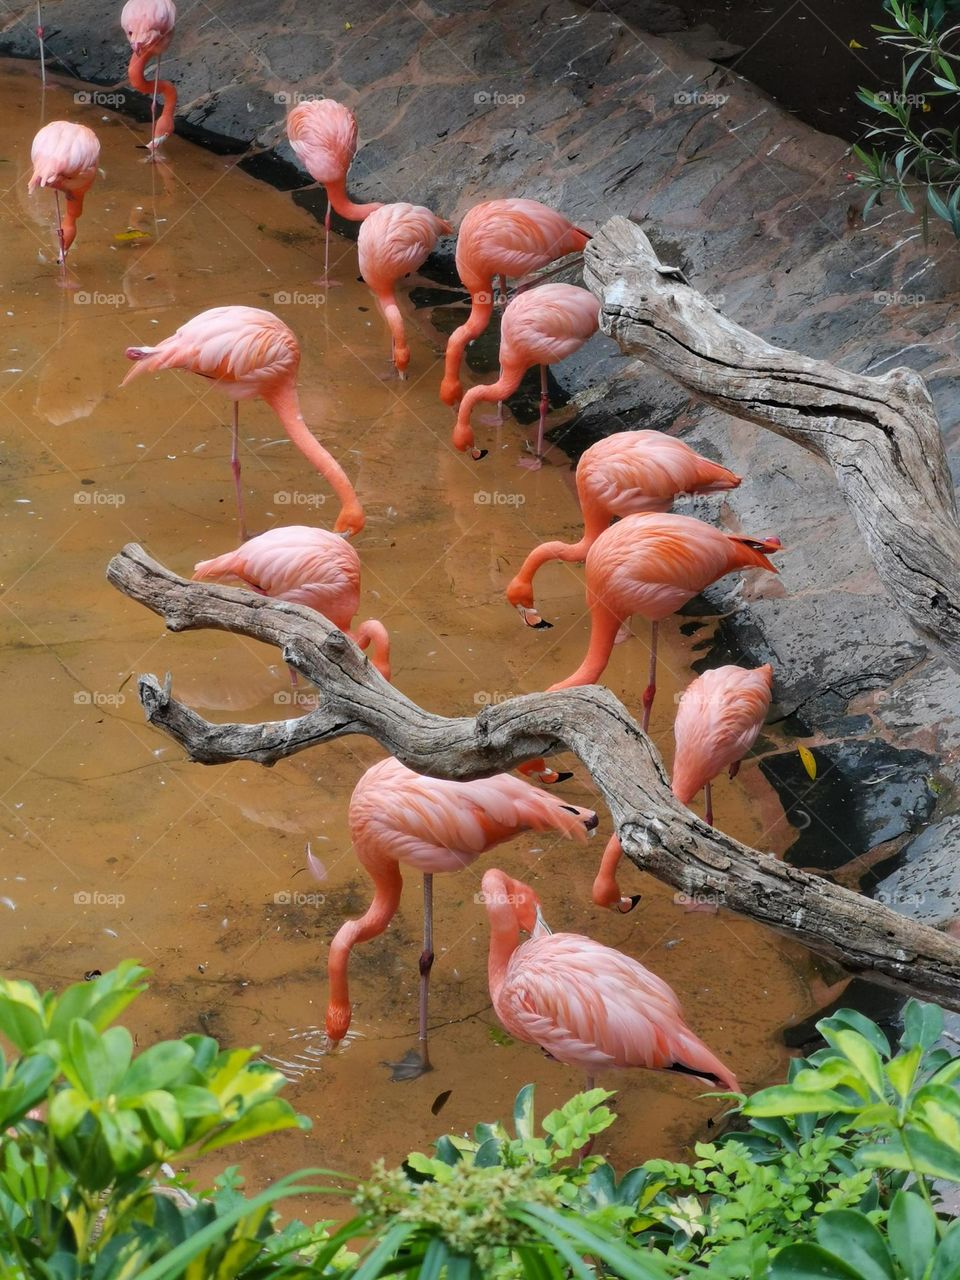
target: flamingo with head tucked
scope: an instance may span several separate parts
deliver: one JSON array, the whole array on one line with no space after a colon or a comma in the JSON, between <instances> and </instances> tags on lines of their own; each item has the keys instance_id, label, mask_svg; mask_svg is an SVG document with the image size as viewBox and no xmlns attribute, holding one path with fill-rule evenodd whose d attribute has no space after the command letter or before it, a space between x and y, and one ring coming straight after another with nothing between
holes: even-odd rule
<instances>
[{"instance_id":1,"label":"flamingo with head tucked","mask_svg":"<svg viewBox=\"0 0 960 1280\"><path fill-rule=\"evenodd\" d=\"M766 664L752 670L730 665L708 670L692 682L681 696L674 727L676 746L672 777L672 792L686 806L702 787L705 792L705 820L713 825L712 780L728 767L730 779L736 776L742 759L754 744L764 723L771 702L773 674L771 664ZM616 879L616 870L622 854L619 838L614 834L607 844L591 895L597 905L627 910L638 900L622 898Z\"/></svg>"},{"instance_id":2,"label":"flamingo with head tucked","mask_svg":"<svg viewBox=\"0 0 960 1280\"><path fill-rule=\"evenodd\" d=\"M410 358L402 315L396 301L395 292L397 281L420 268L433 250L439 236L453 232L451 225L424 207L402 202L383 204L362 223L358 238L358 254L360 273L375 297L392 337L392 361L401 380L405 380Z\"/></svg>"},{"instance_id":3,"label":"flamingo with head tucked","mask_svg":"<svg viewBox=\"0 0 960 1280\"><path fill-rule=\"evenodd\" d=\"M574 563L584 560L589 549L615 518L646 512L668 512L678 494L707 494L732 489L741 483L739 476L704 457L679 440L657 430L619 431L593 444L581 455L576 470L576 486L584 523L584 535L578 543L546 542L532 550L506 590L507 600L517 609L527 626L539 628L550 627L535 607L532 579L542 565L553 559Z\"/></svg>"},{"instance_id":4,"label":"flamingo with head tucked","mask_svg":"<svg viewBox=\"0 0 960 1280\"><path fill-rule=\"evenodd\" d=\"M374 882L374 900L361 918L344 922L331 944L328 961L330 993L326 1017L327 1034L332 1044L342 1041L350 1025L352 1013L348 982L348 966L352 946L383 934L398 909L402 888L402 866L423 874L424 913L423 949L420 960L419 1036L421 1055L411 1075L430 1069L427 1047L428 981L434 958L433 942L432 875L464 870L485 852L524 831L556 831L583 844L598 822L595 812L566 803L506 773L465 783L421 776L391 757L369 768L355 788L349 807L350 834L359 860Z\"/></svg>"},{"instance_id":5,"label":"flamingo with head tucked","mask_svg":"<svg viewBox=\"0 0 960 1280\"><path fill-rule=\"evenodd\" d=\"M391 677L389 639L386 629L378 620L366 620L355 631L352 624L359 605L360 591L360 559L354 547L342 537L323 529L305 526L281 526L252 538L233 551L195 564L194 579L208 581L239 580L246 587L263 595L312 608L327 618L363 650L370 649L371 663L388 681Z\"/></svg>"},{"instance_id":6,"label":"flamingo with head tucked","mask_svg":"<svg viewBox=\"0 0 960 1280\"><path fill-rule=\"evenodd\" d=\"M301 413L296 381L301 352L295 335L278 317L265 310L243 306L225 306L201 312L155 347L129 347L125 356L136 362L125 378L124 385L139 374L169 369L185 369L212 381L233 401L233 443L231 460L242 540L247 538L240 473L239 448L239 400L262 398L278 416L292 442L333 488L342 503L334 528L347 537L362 530L365 518L354 490L341 466L310 432Z\"/></svg>"},{"instance_id":7,"label":"flamingo with head tucked","mask_svg":"<svg viewBox=\"0 0 960 1280\"><path fill-rule=\"evenodd\" d=\"M482 889L491 929L488 969L490 994L497 1017L512 1038L537 1045L553 1059L585 1071L587 1089L592 1088L595 1074L609 1069L640 1068L689 1074L712 1086L739 1092L738 1080L686 1024L676 994L665 982L632 958L580 934L551 933L542 920L539 901L529 886L493 868L483 875ZM532 935L521 943L520 930Z\"/></svg>"},{"instance_id":8,"label":"flamingo with head tucked","mask_svg":"<svg viewBox=\"0 0 960 1280\"><path fill-rule=\"evenodd\" d=\"M619 629L632 615L639 614L651 620L650 670L649 683L644 692L642 728L647 731L656 685L657 624L722 576L737 569L756 567L778 572L766 555L782 548L779 538L760 540L748 536L728 534L698 519L669 513L629 515L603 532L588 550L585 563L586 595L591 618L590 646L582 663L572 675L551 686L551 690L594 683L605 670Z\"/></svg>"},{"instance_id":9,"label":"flamingo with head tucked","mask_svg":"<svg viewBox=\"0 0 960 1280\"><path fill-rule=\"evenodd\" d=\"M440 396L444 403L453 406L463 397L460 369L465 347L486 329L493 311L493 277L521 277L569 254L582 251L589 239L588 233L576 227L563 215L537 201L526 199L496 199L476 205L464 217L457 237L456 266L460 279L471 296L471 310L467 321L453 332L448 340Z\"/></svg>"},{"instance_id":10,"label":"flamingo with head tucked","mask_svg":"<svg viewBox=\"0 0 960 1280\"><path fill-rule=\"evenodd\" d=\"M58 227L59 263L64 266L67 254L76 237L77 221L82 213L84 199L96 179L101 145L95 133L84 125L66 121L53 121L41 128L34 137L31 149L33 170L27 189L32 192L39 187L52 189L55 195ZM60 192L65 196L64 207L61 211Z\"/></svg>"},{"instance_id":11,"label":"flamingo with head tucked","mask_svg":"<svg viewBox=\"0 0 960 1280\"><path fill-rule=\"evenodd\" d=\"M470 450L474 459L479 460L488 451L476 449L470 419L473 406L480 401L502 401L516 391L527 369L539 363L541 372L541 389L537 443L533 458L523 464L534 469L541 465L545 420L548 407L547 366L574 354L598 329L599 305L595 296L586 289L562 283L551 283L519 293L507 305L502 316L499 353L500 373L497 382L471 387L462 398L452 439L454 446L461 451Z\"/></svg>"},{"instance_id":12,"label":"flamingo with head tucked","mask_svg":"<svg viewBox=\"0 0 960 1280\"><path fill-rule=\"evenodd\" d=\"M329 284L329 256L331 208L346 220L363 221L381 207L381 202L356 204L348 197L346 186L347 174L357 148L358 127L354 114L348 107L332 99L320 98L300 102L287 113L286 129L290 146L312 178L323 186L326 194L324 284Z\"/></svg>"},{"instance_id":13,"label":"flamingo with head tucked","mask_svg":"<svg viewBox=\"0 0 960 1280\"><path fill-rule=\"evenodd\" d=\"M127 0L121 14L121 24L132 50L128 68L128 78L135 89L151 96L151 137L148 149L153 157L164 140L173 132L177 95L175 86L171 82L160 80L160 57L168 48L173 37L176 18L176 7L172 0ZM155 57L156 63L152 82L147 80L145 75L146 67ZM163 102L162 115L157 119L157 96L162 94Z\"/></svg>"}]
</instances>

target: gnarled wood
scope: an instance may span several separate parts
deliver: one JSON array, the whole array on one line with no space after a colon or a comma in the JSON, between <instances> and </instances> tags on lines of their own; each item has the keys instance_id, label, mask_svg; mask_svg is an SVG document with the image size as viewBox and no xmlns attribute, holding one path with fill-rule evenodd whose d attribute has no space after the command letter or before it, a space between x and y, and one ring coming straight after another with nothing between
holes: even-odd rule
<instances>
[{"instance_id":1,"label":"gnarled wood","mask_svg":"<svg viewBox=\"0 0 960 1280\"><path fill-rule=\"evenodd\" d=\"M933 403L922 377L908 368L895 369L880 377L861 375L772 345L726 318L673 267L662 265L642 229L624 217L615 217L606 223L585 251L585 281L601 300L601 327L628 353L639 356L687 388L695 396L735 416L768 428L824 459L832 468L891 598L926 640L938 647L953 666L960 670L960 534L955 496Z\"/></svg>"},{"instance_id":2,"label":"gnarled wood","mask_svg":"<svg viewBox=\"0 0 960 1280\"><path fill-rule=\"evenodd\" d=\"M669 788L662 762L652 743L609 690L595 686L522 696L483 708L476 717L447 718L427 712L383 680L351 641L314 611L231 588L181 579L151 559L139 546L130 545L110 562L108 578L118 589L162 616L171 631L212 628L240 634L282 647L283 659L319 687L320 706L300 718L256 725L210 723L177 701L153 676L141 676L138 689L149 720L179 742L194 759L209 765L247 758L268 765L297 752L351 733L368 734L412 769L441 778L470 779L509 769L526 759L571 749L586 766L610 809L627 856L636 866L688 895L712 894L727 909L769 926L840 962L850 971L960 1011L960 943L872 901L745 846L713 828L678 803Z\"/></svg>"}]
</instances>

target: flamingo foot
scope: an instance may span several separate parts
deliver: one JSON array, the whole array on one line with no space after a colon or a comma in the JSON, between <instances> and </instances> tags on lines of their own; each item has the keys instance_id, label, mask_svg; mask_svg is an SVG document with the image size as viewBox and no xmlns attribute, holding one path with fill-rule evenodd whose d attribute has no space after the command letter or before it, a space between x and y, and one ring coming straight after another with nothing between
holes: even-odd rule
<instances>
[{"instance_id":1,"label":"flamingo foot","mask_svg":"<svg viewBox=\"0 0 960 1280\"><path fill-rule=\"evenodd\" d=\"M433 1067L425 1051L422 1055L418 1049L409 1049L399 1061L393 1062L385 1061L380 1064L390 1070L390 1083L402 1083L415 1080L432 1071Z\"/></svg>"}]
</instances>

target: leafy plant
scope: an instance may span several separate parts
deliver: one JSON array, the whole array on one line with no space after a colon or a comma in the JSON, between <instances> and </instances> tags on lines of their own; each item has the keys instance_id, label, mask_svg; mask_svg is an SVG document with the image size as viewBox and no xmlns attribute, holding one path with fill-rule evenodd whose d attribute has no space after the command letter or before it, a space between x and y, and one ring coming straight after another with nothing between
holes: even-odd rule
<instances>
[{"instance_id":1,"label":"leafy plant","mask_svg":"<svg viewBox=\"0 0 960 1280\"><path fill-rule=\"evenodd\" d=\"M865 214L885 193L892 193L907 212L915 212L914 193L917 186L922 193L921 220L926 235L929 212L949 223L955 235L960 237L960 126L927 123L926 117L941 98L949 111L960 97L958 78L960 24L950 22L960 9L956 0L885 0L884 7L894 21L892 26L876 26L881 41L898 49L902 55L901 81L897 89L878 91L861 88L857 97L881 118L866 134L874 145L852 148L864 167L857 177L858 183L870 191L864 210Z\"/></svg>"}]
</instances>

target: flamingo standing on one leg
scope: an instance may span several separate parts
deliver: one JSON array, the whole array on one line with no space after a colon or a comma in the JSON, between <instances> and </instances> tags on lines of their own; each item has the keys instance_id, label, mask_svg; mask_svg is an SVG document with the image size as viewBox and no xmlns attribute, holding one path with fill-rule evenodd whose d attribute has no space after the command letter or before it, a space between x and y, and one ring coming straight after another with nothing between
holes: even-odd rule
<instances>
[{"instance_id":1,"label":"flamingo standing on one leg","mask_svg":"<svg viewBox=\"0 0 960 1280\"><path fill-rule=\"evenodd\" d=\"M362 223L358 238L358 253L360 273L375 297L392 336L392 361L401 380L405 380L411 352L406 342L403 319L395 297L395 288L398 281L421 266L435 247L438 237L452 232L451 225L424 207L399 202L382 205Z\"/></svg>"},{"instance_id":2,"label":"flamingo standing on one leg","mask_svg":"<svg viewBox=\"0 0 960 1280\"><path fill-rule=\"evenodd\" d=\"M58 226L59 264L65 265L67 254L76 237L77 221L82 213L85 196L95 181L100 153L100 143L95 133L86 126L66 121L53 121L41 128L34 137L31 150L33 170L28 186L30 193L38 187L52 188L55 194ZM65 195L65 207L61 212L60 191Z\"/></svg>"},{"instance_id":3,"label":"flamingo standing on one leg","mask_svg":"<svg viewBox=\"0 0 960 1280\"><path fill-rule=\"evenodd\" d=\"M46 71L46 64L43 21L41 7L41 0L37 0L36 7L36 16L37 20L36 33L38 39L41 70L42 85L45 90L47 82Z\"/></svg>"},{"instance_id":4,"label":"flamingo standing on one leg","mask_svg":"<svg viewBox=\"0 0 960 1280\"><path fill-rule=\"evenodd\" d=\"M402 892L401 865L423 873L424 937L420 962L419 1035L421 1058L417 1075L430 1068L427 1046L427 1024L429 977L434 958L433 943L432 880L434 873L459 871L471 865L481 854L525 831L555 830L582 843L599 822L594 811L567 804L507 773L469 782L448 781L419 775L391 757L369 768L355 788L349 807L350 830L357 857L375 884L374 900L361 918L344 922L331 944L328 962L330 993L325 1025L331 1042L341 1042L349 1027L352 1013L348 984L348 963L353 945L383 934L396 912Z\"/></svg>"},{"instance_id":5,"label":"flamingo standing on one leg","mask_svg":"<svg viewBox=\"0 0 960 1280\"><path fill-rule=\"evenodd\" d=\"M353 111L331 98L300 102L290 110L286 118L286 131L291 147L313 179L324 187L327 199L325 230L324 284L329 286L329 257L331 208L345 219L361 222L382 207L380 202L357 204L350 200L346 188L346 177L357 148L358 127Z\"/></svg>"},{"instance_id":6,"label":"flamingo standing on one leg","mask_svg":"<svg viewBox=\"0 0 960 1280\"><path fill-rule=\"evenodd\" d=\"M239 447L239 400L262 398L277 415L294 445L330 484L342 502L334 528L346 536L361 531L365 521L357 496L343 469L311 433L302 417L296 383L301 351L295 335L281 320L268 311L244 306L226 306L203 311L155 347L129 347L125 356L137 362L124 379L124 385L139 374L173 368L184 369L216 382L233 402L233 442L231 462L235 485L241 539L247 539L240 474Z\"/></svg>"},{"instance_id":7,"label":"flamingo standing on one leg","mask_svg":"<svg viewBox=\"0 0 960 1280\"><path fill-rule=\"evenodd\" d=\"M546 542L531 551L505 593L528 626L544 629L553 625L542 619L534 604L533 579L540 566L553 559L569 562L583 561L590 547L615 518L640 513L669 511L675 497L682 493L713 493L736 488L741 477L700 455L679 439L651 430L618 432L595 443L581 455L576 470L576 486L584 523L584 535L578 543Z\"/></svg>"},{"instance_id":8,"label":"flamingo standing on one leg","mask_svg":"<svg viewBox=\"0 0 960 1280\"><path fill-rule=\"evenodd\" d=\"M747 536L727 534L695 518L666 513L630 515L601 533L586 555L586 597L591 616L591 634L587 653L579 668L569 677L550 686L551 690L596 682L606 668L620 626L636 613L652 621L649 683L643 694L642 729L647 732L656 686L657 631L659 621L673 613L718 578L739 568L757 567L778 572L766 555L782 548L779 538L759 540Z\"/></svg>"},{"instance_id":9,"label":"flamingo standing on one leg","mask_svg":"<svg viewBox=\"0 0 960 1280\"><path fill-rule=\"evenodd\" d=\"M773 676L771 664L765 664L752 670L730 665L706 671L689 685L681 697L674 727L676 746L671 789L681 804L688 805L700 788L705 790L706 822L713 825L711 781L728 767L730 779L736 776L741 760L753 745L765 720L771 701ZM615 834L607 844L593 888L593 902L624 911L624 903L632 900L622 898L616 879L616 869L622 854L619 838Z\"/></svg>"},{"instance_id":10,"label":"flamingo standing on one leg","mask_svg":"<svg viewBox=\"0 0 960 1280\"><path fill-rule=\"evenodd\" d=\"M491 929L488 969L490 994L499 1021L513 1038L540 1046L552 1058L585 1071L587 1089L592 1088L595 1073L608 1069L637 1068L679 1072L739 1094L737 1078L686 1025L675 992L661 979L629 956L581 935L549 932L541 918L538 898L528 886L495 868L483 875L482 889ZM520 929L533 935L521 944Z\"/></svg>"},{"instance_id":11,"label":"flamingo standing on one leg","mask_svg":"<svg viewBox=\"0 0 960 1280\"><path fill-rule=\"evenodd\" d=\"M160 62L162 53L168 49L173 36L176 19L176 7L172 0L127 0L121 14L121 24L130 44L132 52L128 68L128 77L133 87L143 93L151 95L151 138L148 149L153 157L162 143L173 131L177 97L176 88L171 82L160 80ZM156 61L152 83L145 76L146 67L154 57ZM162 115L157 119L157 96L162 94L163 102Z\"/></svg>"},{"instance_id":12,"label":"flamingo standing on one leg","mask_svg":"<svg viewBox=\"0 0 960 1280\"><path fill-rule=\"evenodd\" d=\"M453 406L463 397L460 369L465 347L485 330L493 313L493 278L500 275L503 288L507 276L521 277L569 254L582 251L590 237L558 212L534 200L522 199L496 199L476 205L466 214L459 230L456 251L456 267L462 283L471 294L471 310L467 321L453 332L448 340L440 396L443 403Z\"/></svg>"},{"instance_id":13,"label":"flamingo standing on one leg","mask_svg":"<svg viewBox=\"0 0 960 1280\"><path fill-rule=\"evenodd\" d=\"M474 459L481 459L488 451L476 449L469 418L477 401L502 401L516 391L527 369L536 364L541 365L541 391L538 435L534 459L525 465L540 467L547 406L547 366L560 361L577 351L598 329L599 305L595 296L584 288L554 282L520 293L507 304L502 317L500 343L500 376L495 383L471 387L462 398L453 435L453 444L460 451L471 450Z\"/></svg>"},{"instance_id":14,"label":"flamingo standing on one leg","mask_svg":"<svg viewBox=\"0 0 960 1280\"><path fill-rule=\"evenodd\" d=\"M363 650L370 648L371 663L388 681L391 677L388 632L378 620L366 620L354 632L352 624L359 605L360 589L360 561L356 551L345 539L327 530L304 526L285 526L270 530L251 539L232 552L195 564L193 577L198 580L238 579L247 587L265 596L308 606L325 616Z\"/></svg>"}]
</instances>

